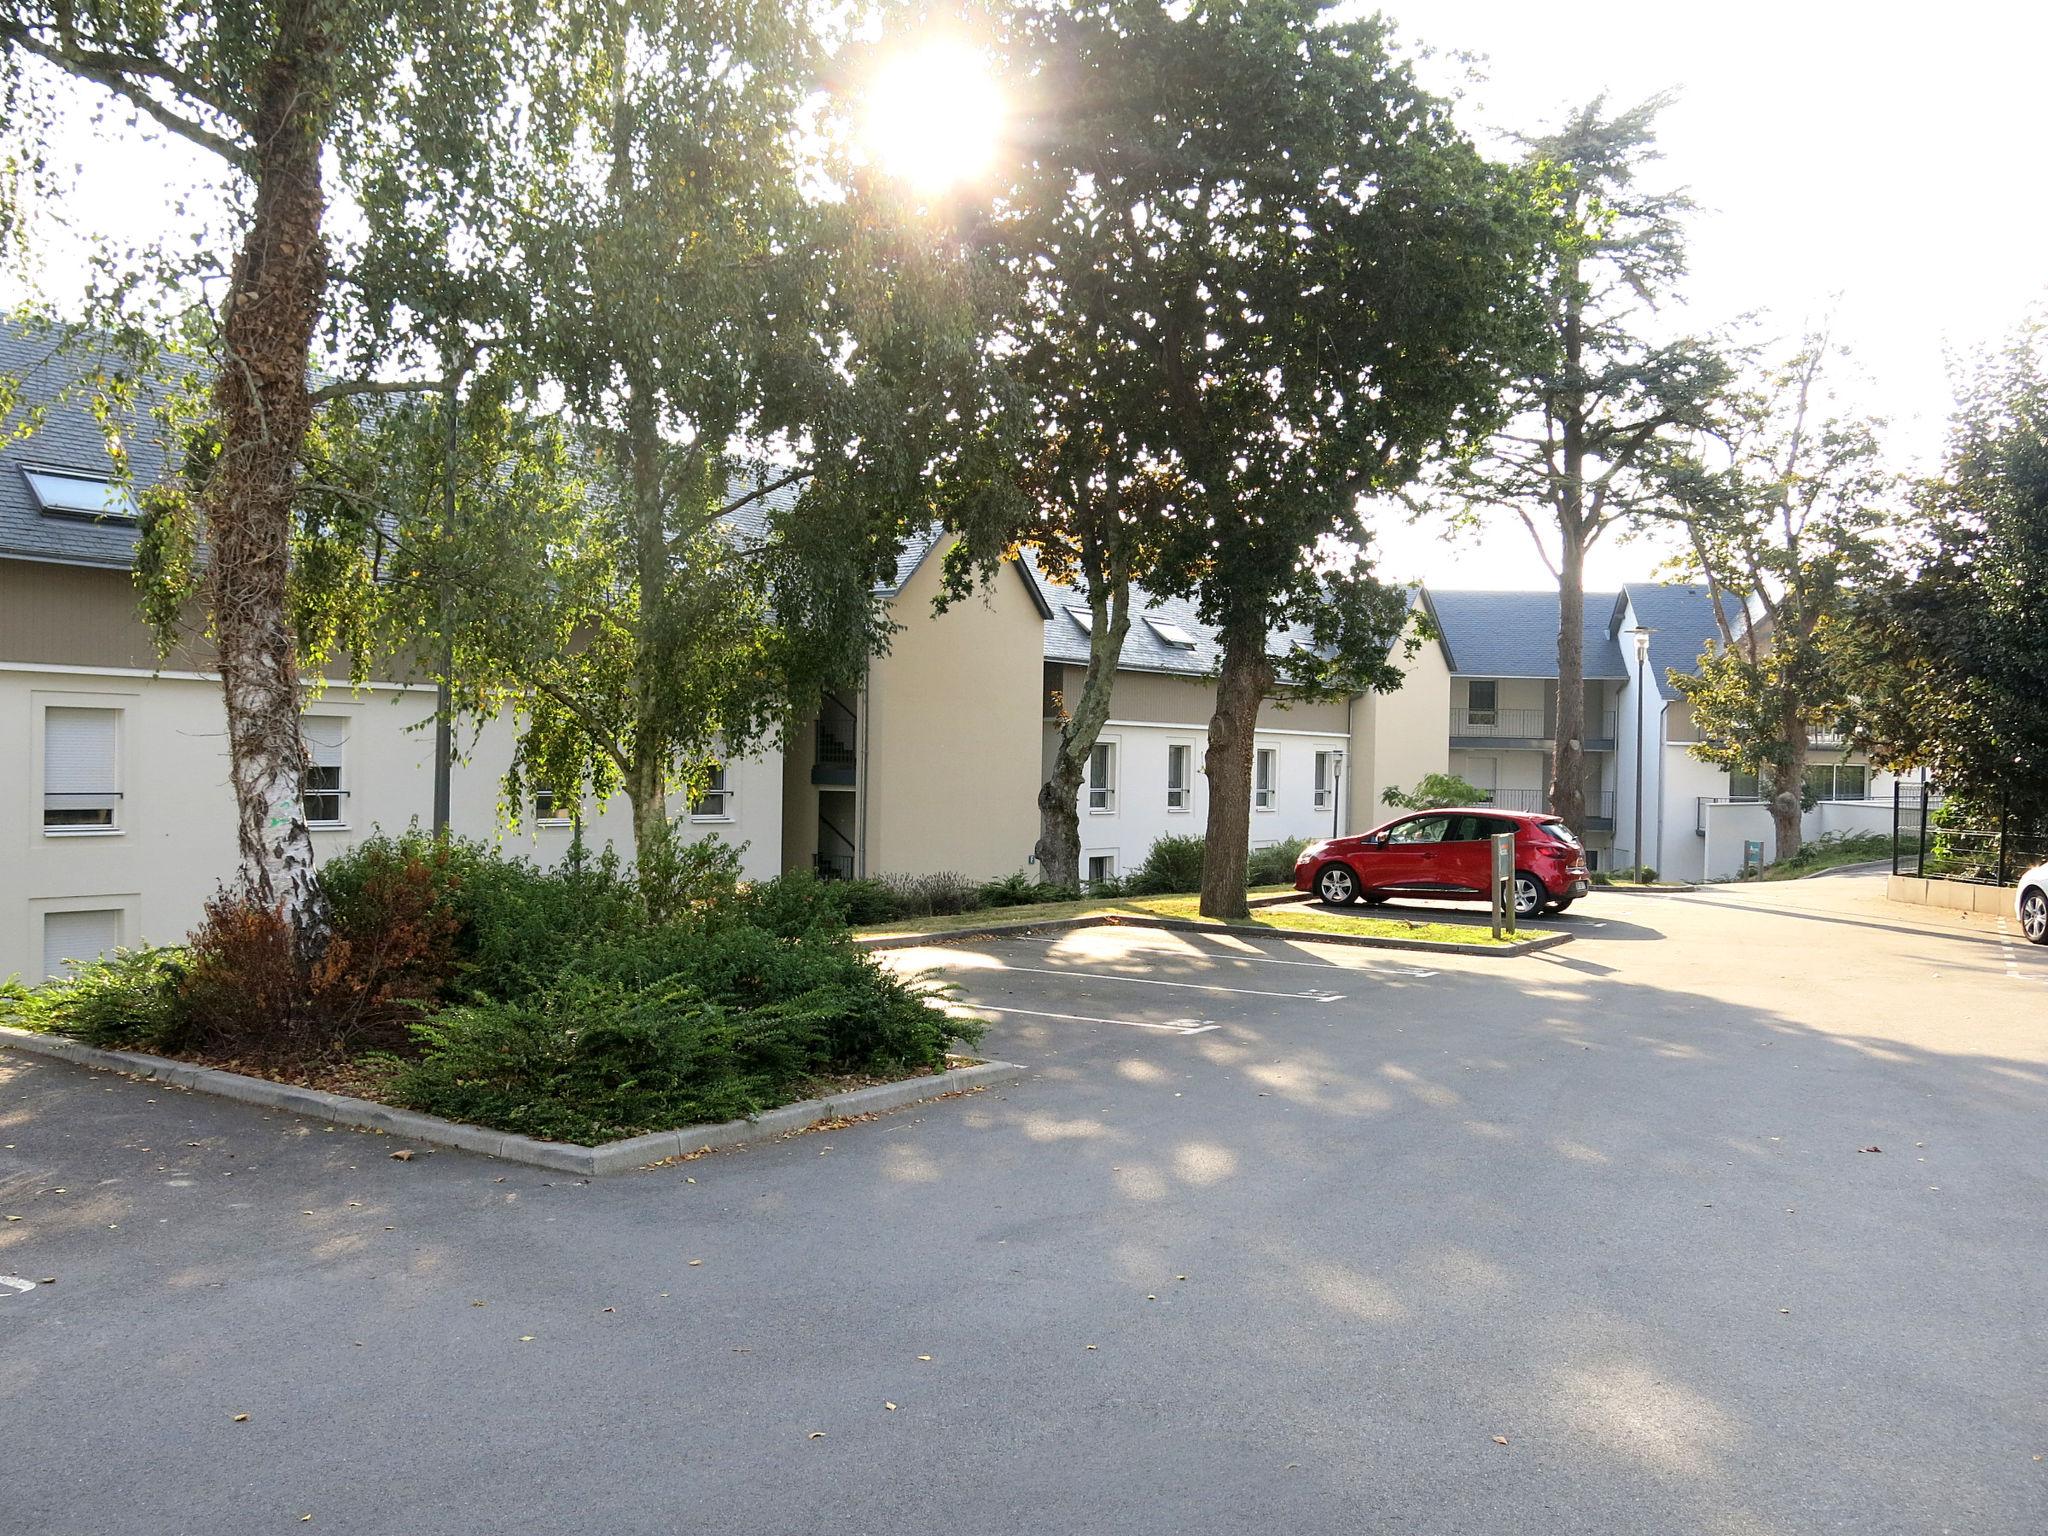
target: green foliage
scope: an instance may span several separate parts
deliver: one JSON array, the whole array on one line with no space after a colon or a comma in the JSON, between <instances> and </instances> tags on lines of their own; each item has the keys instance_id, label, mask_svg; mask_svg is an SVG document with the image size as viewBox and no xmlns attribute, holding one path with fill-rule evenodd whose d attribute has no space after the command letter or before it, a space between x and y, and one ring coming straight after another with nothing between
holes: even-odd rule
<instances>
[{"instance_id":1,"label":"green foliage","mask_svg":"<svg viewBox=\"0 0 2048 1536\"><path fill-rule=\"evenodd\" d=\"M1858 833L1829 832L1812 841L1804 843L1792 857L1769 864L1762 873L1765 880L1797 878L1844 865L1890 859L1893 849L1892 835L1881 832ZM1902 839L1902 846L1909 851L1917 846L1917 839Z\"/></svg>"},{"instance_id":2,"label":"green foliage","mask_svg":"<svg viewBox=\"0 0 2048 1536\"><path fill-rule=\"evenodd\" d=\"M1847 651L1855 689L1849 715L1855 738L1880 766L1898 769L1923 765L1963 814L1988 822L2006 814L2013 829L2048 831L2048 609L2048 352L2048 319L2036 317L1963 382L1941 477L1919 489L1917 537L1893 571L1860 601Z\"/></svg>"},{"instance_id":3,"label":"green foliage","mask_svg":"<svg viewBox=\"0 0 2048 1536\"><path fill-rule=\"evenodd\" d=\"M1136 895L1175 894L1197 892L1201 887L1205 841L1201 836L1168 834L1154 841L1142 862L1127 878L1126 889Z\"/></svg>"},{"instance_id":4,"label":"green foliage","mask_svg":"<svg viewBox=\"0 0 2048 1536\"><path fill-rule=\"evenodd\" d=\"M1845 623L1856 593L1882 570L1894 528L1895 480L1884 467L1877 422L1823 413L1818 400L1830 351L1825 337L1810 337L1782 363L1764 371L1725 403L1726 420L1713 448L1673 469L1672 497L1687 519L1692 567L1711 582L1724 644L1671 678L1688 703L1700 738L1693 755L1757 778L1769 797L1796 794L1800 810L1812 804L1804 773L1812 731L1835 724L1850 706L1854 682ZM1788 802L1777 807L1780 861L1797 851L1797 809Z\"/></svg>"},{"instance_id":5,"label":"green foliage","mask_svg":"<svg viewBox=\"0 0 2048 1536\"><path fill-rule=\"evenodd\" d=\"M952 1038L978 1039L979 1028L937 1012L918 988L893 976L851 945L843 932L784 939L739 914L713 909L594 948L542 988L513 998L450 1008L415 1026L418 1056L401 1068L393 1093L410 1107L528 1134L589 1143L674 1125L733 1118L785 1101L808 1076L855 1071L940 1068Z\"/></svg>"},{"instance_id":6,"label":"green foliage","mask_svg":"<svg viewBox=\"0 0 2048 1536\"><path fill-rule=\"evenodd\" d=\"M1295 863L1308 840L1298 838L1281 840L1267 847L1251 850L1248 866L1247 886L1291 885L1294 880Z\"/></svg>"},{"instance_id":7,"label":"green foliage","mask_svg":"<svg viewBox=\"0 0 2048 1536\"><path fill-rule=\"evenodd\" d=\"M991 908L1005 908L1075 899L1079 895L1077 890L1033 879L1021 871L1006 877L984 883L978 893L980 906Z\"/></svg>"},{"instance_id":8,"label":"green foliage","mask_svg":"<svg viewBox=\"0 0 2048 1536\"><path fill-rule=\"evenodd\" d=\"M186 951L178 946L119 949L94 962L70 964L68 975L31 990L12 979L0 985L0 1022L33 1031L66 1034L94 1045L155 1047L178 1036L185 1028L186 1012L180 993L186 970Z\"/></svg>"},{"instance_id":9,"label":"green foliage","mask_svg":"<svg viewBox=\"0 0 2048 1536\"><path fill-rule=\"evenodd\" d=\"M1404 791L1398 786L1388 786L1383 791L1381 799L1387 806L1412 810L1423 810L1457 806L1470 806L1485 803L1486 792L1457 775L1449 773L1430 773L1421 778L1412 791Z\"/></svg>"}]
</instances>

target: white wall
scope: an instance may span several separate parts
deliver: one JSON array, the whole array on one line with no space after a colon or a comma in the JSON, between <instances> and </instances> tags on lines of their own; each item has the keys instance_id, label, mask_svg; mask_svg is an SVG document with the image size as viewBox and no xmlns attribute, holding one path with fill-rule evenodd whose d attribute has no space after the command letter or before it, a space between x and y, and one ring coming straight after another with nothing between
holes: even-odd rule
<instances>
[{"instance_id":1,"label":"white wall","mask_svg":"<svg viewBox=\"0 0 2048 1536\"><path fill-rule=\"evenodd\" d=\"M1111 720L1097 740L1116 746L1116 803L1110 812L1090 811L1085 783L1078 801L1083 871L1091 855L1110 854L1119 875L1128 875L1140 865L1154 842L1164 835L1201 835L1205 832L1209 790L1203 765L1206 727ZM1250 840L1253 847L1295 838L1332 836L1333 816L1349 816L1349 806L1313 806L1315 752L1347 750L1347 737L1334 732L1299 733L1259 729L1254 746L1277 751L1276 804L1272 810L1252 810ZM1190 804L1186 812L1167 809L1167 748L1174 743L1189 746L1192 769Z\"/></svg>"},{"instance_id":2,"label":"white wall","mask_svg":"<svg viewBox=\"0 0 2048 1536\"><path fill-rule=\"evenodd\" d=\"M177 942L196 924L205 900L236 871L234 824L219 684L204 677L12 664L0 668L0 977L43 978L43 921L51 911L111 911L120 944ZM345 720L343 826L313 831L316 858L343 850L374 830L398 831L432 816L432 690L385 687L354 693L338 685L308 704L308 715ZM43 712L52 705L119 710L117 827L109 831L51 832L43 826ZM690 834L751 843L743 862L751 877L777 874L781 858L780 755L772 752L731 766L732 817L683 823ZM500 719L462 746L468 757L453 773L452 827L460 834L491 840L500 837L499 780L511 754L513 723ZM529 818L517 833L502 833L505 850L549 863L568 850L568 826L534 827ZM585 842L594 849L611 840L630 851L630 817L622 797L586 816Z\"/></svg>"}]
</instances>

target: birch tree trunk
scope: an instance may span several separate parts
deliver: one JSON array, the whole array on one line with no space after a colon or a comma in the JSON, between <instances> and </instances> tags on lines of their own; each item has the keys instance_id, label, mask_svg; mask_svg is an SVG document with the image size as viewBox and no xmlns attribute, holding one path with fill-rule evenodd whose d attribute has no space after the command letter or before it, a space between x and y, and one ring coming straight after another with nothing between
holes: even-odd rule
<instances>
[{"instance_id":1,"label":"birch tree trunk","mask_svg":"<svg viewBox=\"0 0 2048 1536\"><path fill-rule=\"evenodd\" d=\"M1215 709L1210 723L1205 759L1209 796L1199 911L1205 916L1228 919L1248 917L1247 882L1253 763L1258 712L1274 681L1274 667L1266 652L1263 631L1226 631Z\"/></svg>"},{"instance_id":2,"label":"birch tree trunk","mask_svg":"<svg viewBox=\"0 0 2048 1536\"><path fill-rule=\"evenodd\" d=\"M1041 829L1034 851L1044 883L1075 889L1081 884L1078 798L1093 748L1109 715L1116 671L1129 625L1129 584L1126 579L1104 592L1102 582L1090 585L1090 655L1079 697L1067 708L1052 768L1038 795Z\"/></svg>"},{"instance_id":3,"label":"birch tree trunk","mask_svg":"<svg viewBox=\"0 0 2048 1536\"><path fill-rule=\"evenodd\" d=\"M223 362L213 388L222 446L206 491L209 592L222 679L242 876L255 899L278 908L301 931L311 922L313 852L303 808L306 756L300 728L300 687L287 596L295 480L312 409L306 386L307 357L326 282L321 154L331 111L331 61L322 0L281 7L277 42L256 83L254 199L251 221L234 265L222 319Z\"/></svg>"}]
</instances>

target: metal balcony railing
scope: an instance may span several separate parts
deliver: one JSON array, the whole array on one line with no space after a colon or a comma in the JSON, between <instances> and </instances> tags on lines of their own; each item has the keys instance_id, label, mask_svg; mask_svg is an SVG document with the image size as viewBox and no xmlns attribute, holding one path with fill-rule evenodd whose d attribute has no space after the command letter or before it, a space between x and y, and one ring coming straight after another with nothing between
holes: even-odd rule
<instances>
[{"instance_id":1,"label":"metal balcony railing","mask_svg":"<svg viewBox=\"0 0 2048 1536\"><path fill-rule=\"evenodd\" d=\"M1455 737L1549 741L1555 737L1554 719L1543 709L1478 709L1454 706L1451 711L1449 733ZM1615 738L1616 716L1613 711L1588 712L1586 723L1587 739L1610 741Z\"/></svg>"},{"instance_id":2,"label":"metal balcony railing","mask_svg":"<svg viewBox=\"0 0 2048 1536\"><path fill-rule=\"evenodd\" d=\"M1547 790L1520 788L1482 790L1482 802L1506 810L1534 814L1545 814L1549 809ZM1588 822L1612 822L1614 811L1614 793L1608 790L1594 791L1588 790L1585 799Z\"/></svg>"}]
</instances>

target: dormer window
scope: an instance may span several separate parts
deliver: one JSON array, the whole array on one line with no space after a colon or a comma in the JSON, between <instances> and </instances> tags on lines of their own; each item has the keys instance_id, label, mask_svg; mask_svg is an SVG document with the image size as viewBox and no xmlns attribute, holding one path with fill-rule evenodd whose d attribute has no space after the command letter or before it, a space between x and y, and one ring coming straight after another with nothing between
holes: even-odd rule
<instances>
[{"instance_id":1,"label":"dormer window","mask_svg":"<svg viewBox=\"0 0 2048 1536\"><path fill-rule=\"evenodd\" d=\"M140 514L128 490L104 477L76 471L24 466L22 471L38 510L48 515L135 522Z\"/></svg>"},{"instance_id":2,"label":"dormer window","mask_svg":"<svg viewBox=\"0 0 2048 1536\"><path fill-rule=\"evenodd\" d=\"M1174 648L1192 651L1198 646L1195 637L1182 627L1158 616L1146 615L1145 621L1161 642Z\"/></svg>"},{"instance_id":3,"label":"dormer window","mask_svg":"<svg viewBox=\"0 0 2048 1536\"><path fill-rule=\"evenodd\" d=\"M1066 610L1068 615L1084 634L1092 634L1092 614L1089 609L1077 607L1070 607Z\"/></svg>"}]
</instances>

